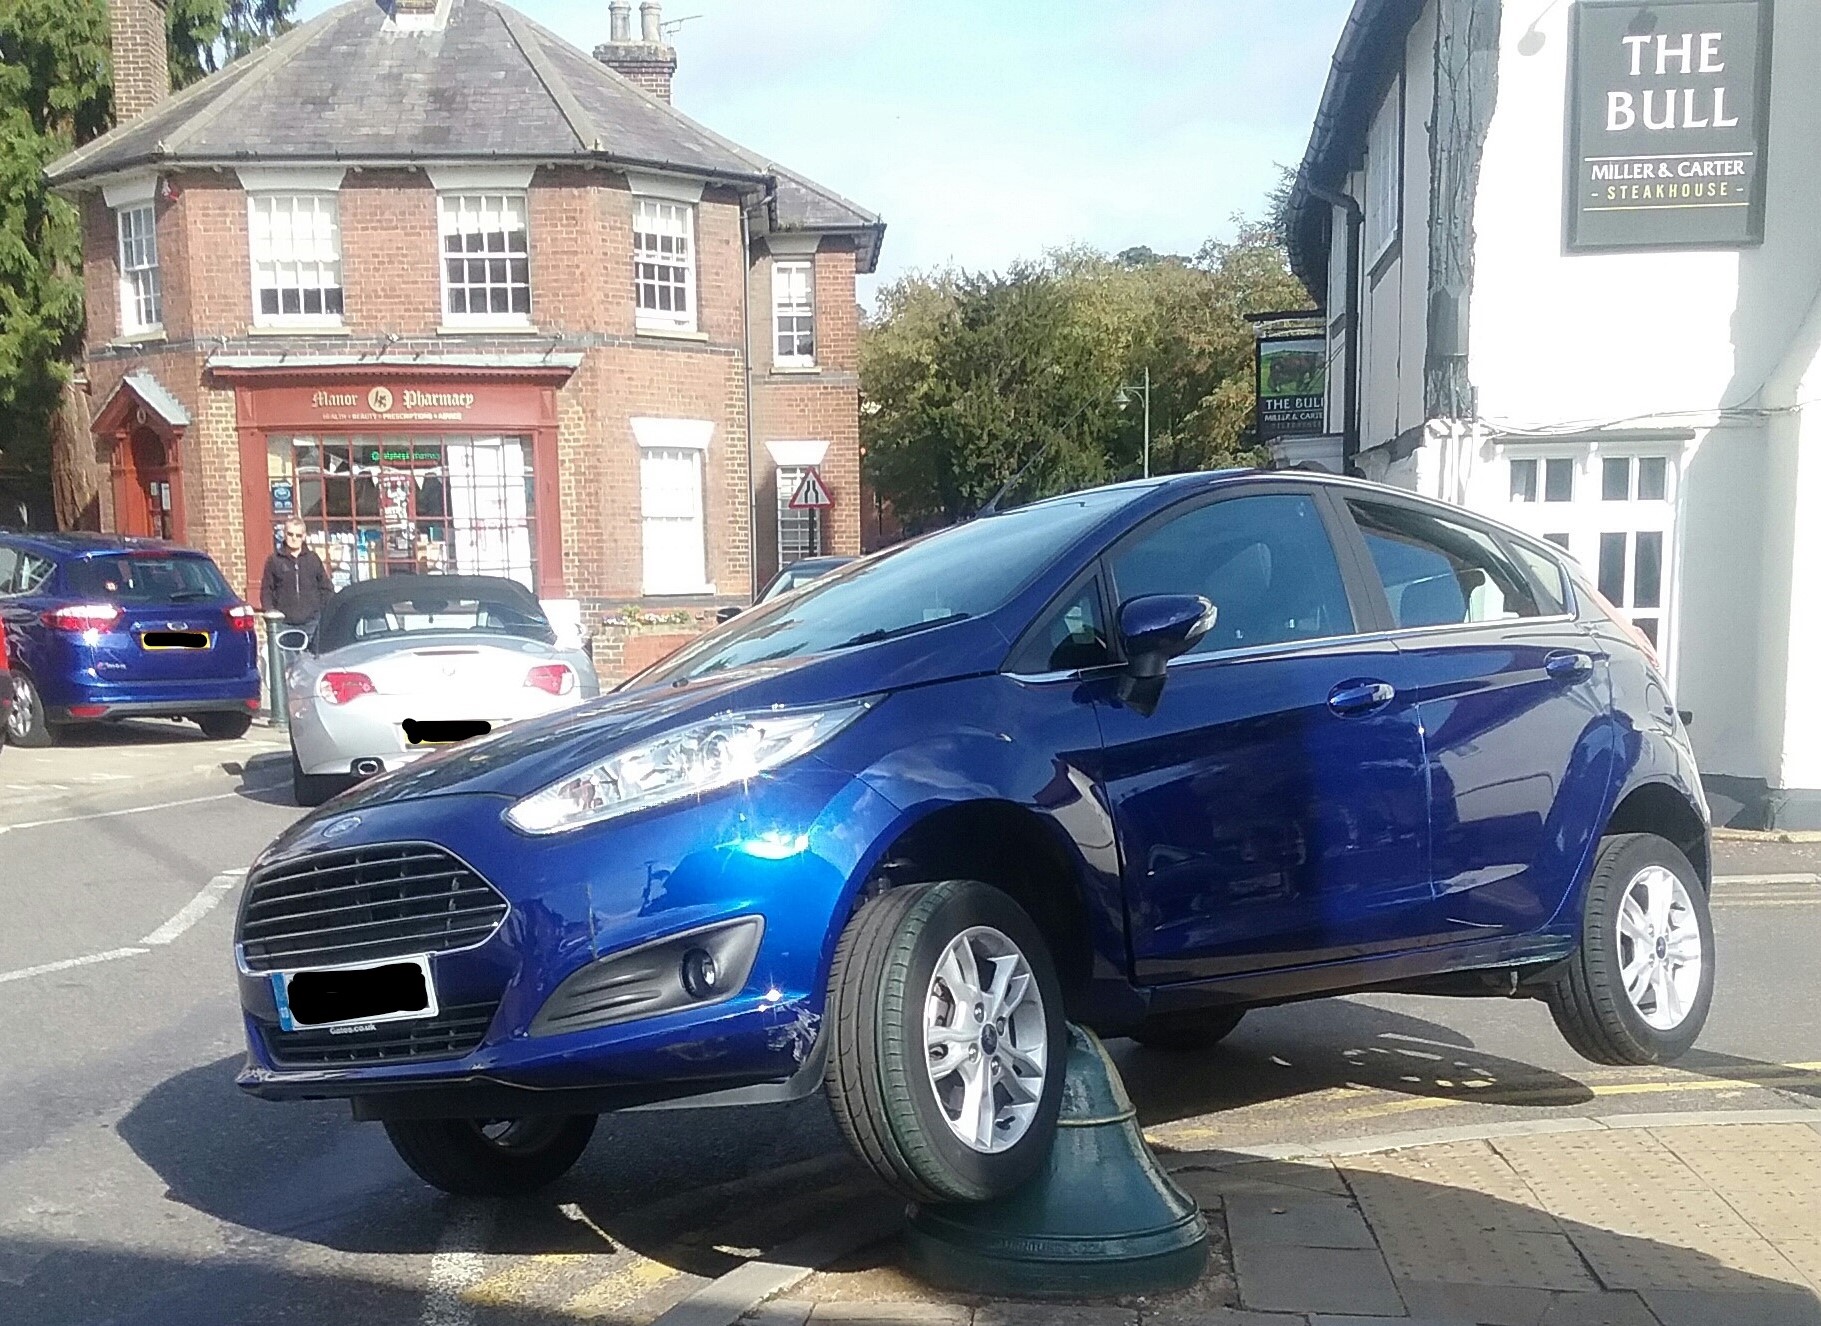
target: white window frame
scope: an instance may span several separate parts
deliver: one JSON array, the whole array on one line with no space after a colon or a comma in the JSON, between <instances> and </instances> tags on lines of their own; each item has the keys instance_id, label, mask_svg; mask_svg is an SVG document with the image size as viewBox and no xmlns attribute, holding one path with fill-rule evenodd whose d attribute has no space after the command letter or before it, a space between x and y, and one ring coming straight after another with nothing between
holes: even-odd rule
<instances>
[{"instance_id":1,"label":"white window frame","mask_svg":"<svg viewBox=\"0 0 1821 1326\"><path fill-rule=\"evenodd\" d=\"M824 524L820 509L792 509L790 502L811 466L779 466L776 475L777 507L777 543L778 569L783 570L796 561L825 555L824 540ZM787 551L787 543L794 528L807 536L793 541L805 550L792 553Z\"/></svg>"},{"instance_id":2,"label":"white window frame","mask_svg":"<svg viewBox=\"0 0 1821 1326\"><path fill-rule=\"evenodd\" d=\"M1364 232L1365 268L1375 276L1382 261L1401 236L1404 163L1404 81L1400 72L1369 127L1365 169Z\"/></svg>"},{"instance_id":3,"label":"white window frame","mask_svg":"<svg viewBox=\"0 0 1821 1326\"><path fill-rule=\"evenodd\" d=\"M697 204L658 196L635 196L633 210L633 278L636 327L642 331L696 333L699 327L697 230ZM662 289L681 293L683 310L660 308ZM661 241L666 238L681 244L681 251L663 252ZM681 273L680 278L660 279L660 269ZM659 246L647 247L642 242L647 234L660 240Z\"/></svg>"},{"instance_id":4,"label":"white window frame","mask_svg":"<svg viewBox=\"0 0 1821 1326\"><path fill-rule=\"evenodd\" d=\"M257 190L248 193L249 248L254 326L259 328L338 329L345 325L346 296L339 215L339 193L335 189ZM272 239L274 223L282 212L288 219L292 235L290 254L280 257ZM277 313L266 312L263 305L262 267L270 269L281 307ZM298 216L306 210L311 218L309 241L313 246L308 256L299 256L296 239ZM281 306L287 289L298 291L300 310L286 313ZM302 310L312 290L322 298L323 311L313 313ZM330 291L341 307L330 312ZM314 271L315 284L305 284L305 275ZM286 284L285 275L293 277L294 284ZM266 237L262 254L262 234Z\"/></svg>"},{"instance_id":5,"label":"white window frame","mask_svg":"<svg viewBox=\"0 0 1821 1326\"><path fill-rule=\"evenodd\" d=\"M438 256L441 275L443 320L449 326L469 329L487 327L523 328L532 326L533 290L530 268L529 194L524 190L497 190L465 189L438 193ZM506 248L465 251L459 258L447 248L451 237L470 234L482 236L501 235ZM477 287L469 280L452 281L450 267L457 261L467 266L477 261L487 263L486 279ZM495 311L490 307L493 290L506 289L509 304L522 283L524 309ZM488 294L489 309L477 314L471 308L456 311L452 299L459 288L470 305L477 289ZM491 279L497 263L506 263L506 279L500 283ZM525 264L524 282L516 280L510 268L515 261ZM514 252L511 248L514 235L522 236L522 251ZM485 229L486 222L497 216L501 224L497 230ZM468 221L477 220L477 228L467 229Z\"/></svg>"},{"instance_id":6,"label":"white window frame","mask_svg":"<svg viewBox=\"0 0 1821 1326\"><path fill-rule=\"evenodd\" d=\"M639 450L640 476L639 483L643 594L654 597L712 596L716 591L708 572L708 475L707 454L716 427L712 421L665 418L635 417L630 421ZM645 465L649 459L681 460L685 455L695 458L695 503L692 515L652 514L647 494ZM685 519L694 523L696 540L686 561L666 560L653 557L653 522Z\"/></svg>"},{"instance_id":7,"label":"white window frame","mask_svg":"<svg viewBox=\"0 0 1821 1326\"><path fill-rule=\"evenodd\" d=\"M772 310L773 363L775 368L801 370L815 368L817 364L816 278L813 259L773 259L772 268ZM786 318L798 322L806 321L810 345L809 354L787 353L783 350ZM792 337L802 335L803 327L792 328Z\"/></svg>"},{"instance_id":8,"label":"white window frame","mask_svg":"<svg viewBox=\"0 0 1821 1326\"><path fill-rule=\"evenodd\" d=\"M121 334L130 337L154 335L163 331L162 284L157 238L156 202L148 200L115 208L119 278L119 321Z\"/></svg>"}]
</instances>

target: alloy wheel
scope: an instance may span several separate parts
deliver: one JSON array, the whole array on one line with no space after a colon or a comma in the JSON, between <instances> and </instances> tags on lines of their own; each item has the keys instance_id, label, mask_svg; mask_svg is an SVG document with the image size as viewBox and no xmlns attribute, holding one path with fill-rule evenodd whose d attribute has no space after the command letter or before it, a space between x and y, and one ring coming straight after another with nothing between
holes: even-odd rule
<instances>
[{"instance_id":1,"label":"alloy wheel","mask_svg":"<svg viewBox=\"0 0 1821 1326\"><path fill-rule=\"evenodd\" d=\"M559 1134L567 1120L559 1116L544 1116L513 1119L477 1119L471 1121L478 1135L495 1149L503 1152L514 1153L540 1150Z\"/></svg>"},{"instance_id":2,"label":"alloy wheel","mask_svg":"<svg viewBox=\"0 0 1821 1326\"><path fill-rule=\"evenodd\" d=\"M1701 986L1704 955L1699 925L1685 885L1672 871L1654 864L1635 875L1622 893L1618 916L1620 977L1627 999L1648 1025L1659 1031L1673 1031L1682 1025L1692 1009Z\"/></svg>"},{"instance_id":3,"label":"alloy wheel","mask_svg":"<svg viewBox=\"0 0 1821 1326\"><path fill-rule=\"evenodd\" d=\"M1010 938L995 928L980 926L964 931L949 943L935 966L926 996L924 1016L925 1049L929 1078L944 1119L953 1134L970 1149L989 1155L1013 1147L1028 1131L1042 1099L1048 1066L1047 1025L1042 995L1027 958Z\"/></svg>"},{"instance_id":4,"label":"alloy wheel","mask_svg":"<svg viewBox=\"0 0 1821 1326\"><path fill-rule=\"evenodd\" d=\"M8 736L16 743L22 743L35 726L37 698L35 690L28 679L15 674L13 703L7 720Z\"/></svg>"}]
</instances>

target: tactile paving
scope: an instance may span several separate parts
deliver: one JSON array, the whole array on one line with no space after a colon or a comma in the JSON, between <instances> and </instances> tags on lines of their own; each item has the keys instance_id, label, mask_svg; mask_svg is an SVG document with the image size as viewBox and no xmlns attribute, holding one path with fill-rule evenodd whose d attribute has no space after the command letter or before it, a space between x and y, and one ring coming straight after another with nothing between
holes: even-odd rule
<instances>
[{"instance_id":1,"label":"tactile paving","mask_svg":"<svg viewBox=\"0 0 1821 1326\"><path fill-rule=\"evenodd\" d=\"M1469 1142L1350 1158L1342 1163L1344 1173L1373 1228L1395 1279L1475 1285L1523 1285L1556 1290L1592 1290L1598 1287L1571 1243L1512 1170L1483 1142Z\"/></svg>"},{"instance_id":2,"label":"tactile paving","mask_svg":"<svg viewBox=\"0 0 1821 1326\"><path fill-rule=\"evenodd\" d=\"M1612 1289L1669 1288L1757 1291L1804 1282L1797 1269L1670 1149L1646 1131L1616 1131L1498 1139L1491 1144L1561 1224L1602 1283Z\"/></svg>"}]
</instances>

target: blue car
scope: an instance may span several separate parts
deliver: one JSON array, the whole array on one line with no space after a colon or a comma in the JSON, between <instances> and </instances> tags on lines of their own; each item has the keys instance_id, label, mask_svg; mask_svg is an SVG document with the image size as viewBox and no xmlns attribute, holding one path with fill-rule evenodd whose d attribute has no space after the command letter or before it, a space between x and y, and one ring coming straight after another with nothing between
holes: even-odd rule
<instances>
[{"instance_id":1,"label":"blue car","mask_svg":"<svg viewBox=\"0 0 1821 1326\"><path fill-rule=\"evenodd\" d=\"M1212 1046L1253 1007L1366 989L1540 998L1577 1051L1602 1064L1661 1063L1689 1049L1706 1016L1714 981L1707 812L1689 743L1649 644L1554 546L1394 490L1306 474L1235 472L1174 477L1099 489L984 517L853 565L722 626L613 693L568 714L516 725L348 793L288 830L254 863L237 920L236 954L250 1055L239 1084L264 1099L350 1098L356 1118L382 1120L402 1157L426 1181L458 1194L521 1192L554 1179L580 1155L601 1112L654 1104L740 1105L826 1091L853 1149L884 1179L917 1200L978 1201L1011 1191L1040 1165L1057 1126L1066 1019L1170 1051Z\"/></svg>"},{"instance_id":2,"label":"blue car","mask_svg":"<svg viewBox=\"0 0 1821 1326\"><path fill-rule=\"evenodd\" d=\"M193 719L211 739L243 736L260 706L257 614L232 591L214 562L203 553L158 540L105 535L0 533L0 619L9 645L13 701L7 720L7 738L21 747L48 747L68 725L130 717Z\"/></svg>"}]
</instances>

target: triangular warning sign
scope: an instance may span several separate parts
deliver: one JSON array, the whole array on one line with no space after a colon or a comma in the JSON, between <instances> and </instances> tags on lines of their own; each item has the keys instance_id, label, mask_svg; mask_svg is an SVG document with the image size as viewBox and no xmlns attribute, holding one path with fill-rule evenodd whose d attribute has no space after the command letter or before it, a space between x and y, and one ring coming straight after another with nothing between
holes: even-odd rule
<instances>
[{"instance_id":1,"label":"triangular warning sign","mask_svg":"<svg viewBox=\"0 0 1821 1326\"><path fill-rule=\"evenodd\" d=\"M832 506L832 498L816 468L808 468L787 505L792 509L825 509Z\"/></svg>"}]
</instances>

